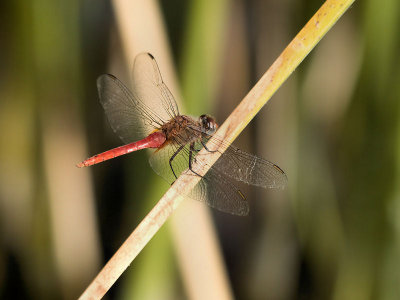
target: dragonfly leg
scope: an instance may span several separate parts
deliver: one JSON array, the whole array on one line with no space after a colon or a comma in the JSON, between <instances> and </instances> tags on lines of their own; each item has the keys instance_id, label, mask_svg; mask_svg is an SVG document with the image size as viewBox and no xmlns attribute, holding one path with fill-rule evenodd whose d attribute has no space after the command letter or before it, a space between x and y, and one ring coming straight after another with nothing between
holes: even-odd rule
<instances>
[{"instance_id":1,"label":"dragonfly leg","mask_svg":"<svg viewBox=\"0 0 400 300\"><path fill-rule=\"evenodd\" d=\"M196 175L202 177L201 175L196 172L192 169L192 157L193 151L197 151L194 148L194 143L192 143L190 144L189 157L189 170L193 172Z\"/></svg>"},{"instance_id":2,"label":"dragonfly leg","mask_svg":"<svg viewBox=\"0 0 400 300\"><path fill-rule=\"evenodd\" d=\"M172 162L174 159L184 147L186 145L183 145L179 147L177 151L173 154L169 160L169 164L174 176L175 176L176 180L177 178L177 177L174 171L172 164Z\"/></svg>"},{"instance_id":3,"label":"dragonfly leg","mask_svg":"<svg viewBox=\"0 0 400 300\"><path fill-rule=\"evenodd\" d=\"M206 145L202 140L201 143L206 150L211 153L217 152L219 150L212 150L208 149L208 147Z\"/></svg>"}]
</instances>

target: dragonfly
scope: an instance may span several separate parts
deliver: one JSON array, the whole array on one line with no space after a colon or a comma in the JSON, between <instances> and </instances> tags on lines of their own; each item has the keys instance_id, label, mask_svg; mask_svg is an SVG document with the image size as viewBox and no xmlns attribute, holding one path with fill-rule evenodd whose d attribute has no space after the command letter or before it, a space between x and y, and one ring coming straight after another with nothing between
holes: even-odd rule
<instances>
[{"instance_id":1,"label":"dragonfly","mask_svg":"<svg viewBox=\"0 0 400 300\"><path fill-rule=\"evenodd\" d=\"M174 97L163 80L156 59L149 53L140 53L135 58L131 74L132 90L130 90L115 76L108 74L101 75L97 81L97 86L100 100L113 131L121 138L125 145L107 151L93 156L76 165L80 167L87 167L126 154L143 149L155 149L148 160L153 170L170 184L174 183L179 176L200 176L201 178L195 187L186 196L201 201L218 210L235 215L247 215L249 211L248 201L234 182L239 181L248 184L265 188L283 189L287 184L287 177L283 170L275 164L264 159L241 150L233 145L229 145L221 138L215 135L218 125L213 117L205 114L197 118L180 114L177 104ZM200 175L192 166L196 163L207 164L204 159L198 160L200 153L208 154L220 151L221 155L204 175ZM223 153L221 149L226 149Z\"/></svg>"}]
</instances>

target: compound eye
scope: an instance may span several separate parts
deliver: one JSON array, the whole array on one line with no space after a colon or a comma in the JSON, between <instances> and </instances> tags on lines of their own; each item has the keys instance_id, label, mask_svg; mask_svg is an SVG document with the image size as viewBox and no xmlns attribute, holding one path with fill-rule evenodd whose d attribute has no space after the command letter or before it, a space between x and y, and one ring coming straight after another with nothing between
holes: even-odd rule
<instances>
[{"instance_id":1,"label":"compound eye","mask_svg":"<svg viewBox=\"0 0 400 300\"><path fill-rule=\"evenodd\" d=\"M206 132L211 134L212 133L216 130L217 126L214 119L211 117L207 115L201 115L199 119L201 119L198 121L200 121L203 128Z\"/></svg>"},{"instance_id":2,"label":"compound eye","mask_svg":"<svg viewBox=\"0 0 400 300\"><path fill-rule=\"evenodd\" d=\"M201 115L200 118L200 120L204 128L205 127L207 129L209 125L209 121L207 115Z\"/></svg>"}]
</instances>

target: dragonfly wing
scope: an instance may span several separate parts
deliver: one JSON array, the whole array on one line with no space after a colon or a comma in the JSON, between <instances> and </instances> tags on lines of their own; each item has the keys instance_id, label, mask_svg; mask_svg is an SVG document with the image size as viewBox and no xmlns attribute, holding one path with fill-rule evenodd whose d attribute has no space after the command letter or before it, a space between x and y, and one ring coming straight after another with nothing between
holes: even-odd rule
<instances>
[{"instance_id":1,"label":"dragonfly wing","mask_svg":"<svg viewBox=\"0 0 400 300\"><path fill-rule=\"evenodd\" d=\"M178 106L171 92L163 81L157 62L150 53L141 53L136 56L132 70L132 85L133 93L147 105L150 110L156 113L159 119L165 122L173 118L179 114Z\"/></svg>"},{"instance_id":2,"label":"dragonfly wing","mask_svg":"<svg viewBox=\"0 0 400 300\"><path fill-rule=\"evenodd\" d=\"M120 81L113 75L106 74L99 77L97 83L101 103L109 120L111 126L118 136L126 143L140 139L151 133L154 129L158 129L164 124L179 114L178 108L175 99L163 81L156 61L152 55L148 53L140 53L135 59L132 71L132 92Z\"/></svg>"},{"instance_id":3,"label":"dragonfly wing","mask_svg":"<svg viewBox=\"0 0 400 300\"><path fill-rule=\"evenodd\" d=\"M136 96L134 96L124 84L114 76L109 74L105 74L98 77L97 84L100 100L100 101L105 111L110 124L115 133L126 143L141 139L148 135L153 130L160 127L162 124L156 115Z\"/></svg>"},{"instance_id":4,"label":"dragonfly wing","mask_svg":"<svg viewBox=\"0 0 400 300\"><path fill-rule=\"evenodd\" d=\"M207 144L211 136L208 135L202 131L203 139L202 143L197 143L197 149L203 149L205 144L209 152L204 155L217 150L222 145L226 146L226 151L222 153L219 159L212 165L200 184L206 185L208 191L213 191L211 194L217 198L215 204L207 203L211 206L216 207L221 210L239 215L247 214L248 210L248 204L243 195L230 180L231 179L244 182L245 183L266 188L274 188L283 189L287 184L288 179L284 171L275 164L264 159L248 153L232 145L228 146L220 139L217 137L211 145ZM201 131L201 129L191 126L190 130ZM220 197L221 194L230 195L227 197ZM223 203L218 199L223 198Z\"/></svg>"},{"instance_id":5,"label":"dragonfly wing","mask_svg":"<svg viewBox=\"0 0 400 300\"><path fill-rule=\"evenodd\" d=\"M240 191L229 179L226 175L215 169L211 168L202 178L199 182L186 196L205 203L212 207L221 211L237 215L247 215L249 210L248 202ZM182 146L171 143L164 147L155 151L151 156L149 161L151 166L156 173L165 179L168 183L172 184L178 176L199 176L188 170L189 164L189 145ZM195 145L195 149L200 149L199 145Z\"/></svg>"},{"instance_id":6,"label":"dragonfly wing","mask_svg":"<svg viewBox=\"0 0 400 300\"><path fill-rule=\"evenodd\" d=\"M212 136L206 133L201 131L201 129L192 126L190 130L201 132L203 137L203 145L207 144L207 149L210 151L218 151L219 147L224 146L226 149L212 167L213 168L233 179L239 181L252 185L259 186L265 188L274 188L283 189L287 184L288 179L284 171L275 164L264 159L246 152L232 145L226 145L224 141L217 136L210 140Z\"/></svg>"},{"instance_id":7,"label":"dragonfly wing","mask_svg":"<svg viewBox=\"0 0 400 300\"><path fill-rule=\"evenodd\" d=\"M247 200L239 189L222 173L213 168L212 167L193 189L189 194L189 197L206 203L210 206L221 211L235 215L244 216L248 214L249 210L249 206Z\"/></svg>"},{"instance_id":8,"label":"dragonfly wing","mask_svg":"<svg viewBox=\"0 0 400 300\"><path fill-rule=\"evenodd\" d=\"M264 159L248 153L234 146L229 146L213 166L217 170L233 179L264 188L276 188L283 189L287 184L287 176L278 166Z\"/></svg>"},{"instance_id":9,"label":"dragonfly wing","mask_svg":"<svg viewBox=\"0 0 400 300\"><path fill-rule=\"evenodd\" d=\"M155 151L149 158L149 162L152 168L157 174L163 178L171 185L188 167L188 163L189 159L187 154L189 150L188 144L181 146L175 143L169 143L163 146Z\"/></svg>"}]
</instances>

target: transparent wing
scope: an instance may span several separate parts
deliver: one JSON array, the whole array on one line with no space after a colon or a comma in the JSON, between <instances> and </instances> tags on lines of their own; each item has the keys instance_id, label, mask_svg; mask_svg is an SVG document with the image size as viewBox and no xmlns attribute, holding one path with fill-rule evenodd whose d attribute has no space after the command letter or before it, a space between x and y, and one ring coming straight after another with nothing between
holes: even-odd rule
<instances>
[{"instance_id":1,"label":"transparent wing","mask_svg":"<svg viewBox=\"0 0 400 300\"><path fill-rule=\"evenodd\" d=\"M210 139L211 135L201 132L204 137L202 146L206 144L209 151L219 151L218 149L222 146L226 148L225 152L221 156L212 167L222 173L234 180L241 181L248 184L266 188L272 188L283 189L287 184L287 177L283 170L279 168L276 164L264 159L241 150L233 145L227 146L225 142L217 136L207 144ZM191 130L198 131L202 129L191 126Z\"/></svg>"},{"instance_id":2,"label":"transparent wing","mask_svg":"<svg viewBox=\"0 0 400 300\"><path fill-rule=\"evenodd\" d=\"M155 129L160 127L162 124L153 113L145 104L132 94L126 86L113 75L105 74L98 77L97 84L101 105L102 104L110 124L115 133L126 143L129 143L139 139L142 139Z\"/></svg>"},{"instance_id":3,"label":"transparent wing","mask_svg":"<svg viewBox=\"0 0 400 300\"><path fill-rule=\"evenodd\" d=\"M274 188L283 189L287 184L287 176L277 165L266 160L241 150L234 146L229 146L213 166L217 170L233 179L244 182L251 185L259 186L265 188Z\"/></svg>"},{"instance_id":4,"label":"transparent wing","mask_svg":"<svg viewBox=\"0 0 400 300\"><path fill-rule=\"evenodd\" d=\"M247 200L239 189L223 174L212 168L202 178L190 193L188 197L207 203L208 205L221 211L236 215L243 216L247 215L249 211L249 206Z\"/></svg>"},{"instance_id":5,"label":"transparent wing","mask_svg":"<svg viewBox=\"0 0 400 300\"><path fill-rule=\"evenodd\" d=\"M214 165L210 166L209 170L191 192L188 196L194 199L202 201L219 210L233 214L240 215L246 215L249 209L248 204L240 190L231 182L231 179L266 188L284 188L287 183L287 178L284 172L276 165L266 160L243 151L233 146L226 146L223 141L216 139L211 144L207 143L211 137L203 132L203 139L199 139L194 145L194 151L190 151L189 142L187 137L194 136L199 136L199 129L192 125L183 133L175 137L169 144L162 148L157 150L150 158L150 164L155 172L171 184L180 176L199 176L189 170L189 161L195 162L199 151L207 144L207 152L203 155L208 155L212 152L217 151L222 144L227 149Z\"/></svg>"},{"instance_id":6,"label":"transparent wing","mask_svg":"<svg viewBox=\"0 0 400 300\"><path fill-rule=\"evenodd\" d=\"M150 53L141 53L136 56L132 70L132 85L133 93L147 105L150 110L157 113L157 117L163 122L165 122L180 114L179 113L178 107L173 96L163 81L157 62Z\"/></svg>"},{"instance_id":7,"label":"transparent wing","mask_svg":"<svg viewBox=\"0 0 400 300\"><path fill-rule=\"evenodd\" d=\"M149 53L141 53L135 59L132 72L132 92L119 80L115 76L107 74L100 76L97 81L97 85L101 104L105 111L111 126L115 133L126 143L128 143L145 137L155 129L159 128L166 122L179 113L176 103L171 93L163 82L155 59Z\"/></svg>"},{"instance_id":8,"label":"transparent wing","mask_svg":"<svg viewBox=\"0 0 400 300\"><path fill-rule=\"evenodd\" d=\"M158 175L162 177L171 185L189 166L189 144L181 146L175 143L170 143L156 150L149 158L149 162L152 168Z\"/></svg>"},{"instance_id":9,"label":"transparent wing","mask_svg":"<svg viewBox=\"0 0 400 300\"><path fill-rule=\"evenodd\" d=\"M205 203L212 207L221 211L237 215L247 215L249 210L248 202L238 188L223 174L212 168L202 178L199 182L186 196ZM199 176L186 169L189 167L189 145L182 146L171 143L164 147L155 151L150 158L150 165L157 174L164 178L167 182L171 184L180 176ZM195 144L195 149L200 146Z\"/></svg>"}]
</instances>

